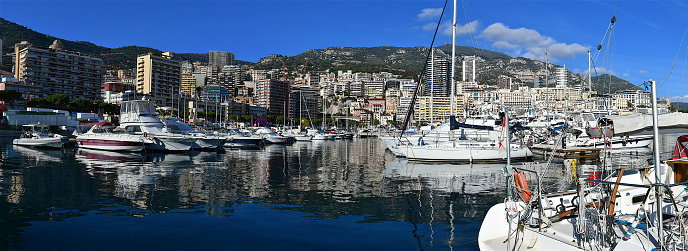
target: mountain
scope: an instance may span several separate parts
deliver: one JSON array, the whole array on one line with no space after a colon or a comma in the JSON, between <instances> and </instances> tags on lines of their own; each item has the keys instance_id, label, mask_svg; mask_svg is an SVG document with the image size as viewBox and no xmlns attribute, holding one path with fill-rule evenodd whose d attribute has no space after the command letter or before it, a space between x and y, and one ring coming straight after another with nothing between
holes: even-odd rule
<instances>
[{"instance_id":1,"label":"mountain","mask_svg":"<svg viewBox=\"0 0 688 251\"><path fill-rule=\"evenodd\" d=\"M688 110L688 102L673 102L669 105L673 107L674 107L679 110Z\"/></svg>"},{"instance_id":2,"label":"mountain","mask_svg":"<svg viewBox=\"0 0 688 251\"><path fill-rule=\"evenodd\" d=\"M322 49L311 49L294 56L271 55L261 59L255 64L250 62L237 60L238 64L251 65L257 69L281 69L284 65L289 73L299 73L330 70L330 71L349 70L356 72L377 72L384 71L401 74L403 78L416 78L422 71L429 49L425 47L403 47L382 46L378 47L333 47ZM22 41L27 41L39 47L48 47L58 38L68 50L80 52L103 59L106 64L126 69L135 67L137 55L149 53L162 53L162 51L153 48L137 46L127 46L116 48L108 48L84 41L71 41L40 33L0 17L0 38L3 42L3 52L13 51L13 45ZM512 77L543 75L546 63L521 57L515 59L503 53L465 46L456 45L456 56L476 56L478 80L482 84L497 85L500 74ZM208 53L174 53L179 59L208 63ZM611 76L611 91L639 88L622 79ZM436 47L435 54L444 57L449 58L451 54L451 44L446 44ZM582 75L567 72L568 83L574 85L585 79ZM604 90L610 90L609 83L610 77L599 76ZM550 65L550 72L552 77L554 72L556 65ZM527 81L526 85L533 86L532 81ZM459 63L458 70L462 67Z\"/></svg>"},{"instance_id":3,"label":"mountain","mask_svg":"<svg viewBox=\"0 0 688 251\"><path fill-rule=\"evenodd\" d=\"M624 80L612 75L607 74L603 74L596 77L590 77L593 84L592 89L593 91L597 91L597 93L609 94L624 90L634 90L639 89L637 90L643 89L635 85L628 81Z\"/></svg>"}]
</instances>

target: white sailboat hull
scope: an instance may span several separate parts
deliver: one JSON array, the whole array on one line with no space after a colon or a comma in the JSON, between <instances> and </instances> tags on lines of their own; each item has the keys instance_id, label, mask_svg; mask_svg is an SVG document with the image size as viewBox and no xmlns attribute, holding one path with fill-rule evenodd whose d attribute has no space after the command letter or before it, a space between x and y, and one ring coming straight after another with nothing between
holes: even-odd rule
<instances>
[{"instance_id":1,"label":"white sailboat hull","mask_svg":"<svg viewBox=\"0 0 688 251\"><path fill-rule=\"evenodd\" d=\"M398 145L390 148L395 155L399 156L403 156L409 159L415 160L436 161L467 161L471 162L478 161L506 161L507 157L507 153L506 149L498 147L460 147L429 146L403 145ZM533 155L529 148L512 148L510 155L512 159L523 159L534 156Z\"/></svg>"}]
</instances>

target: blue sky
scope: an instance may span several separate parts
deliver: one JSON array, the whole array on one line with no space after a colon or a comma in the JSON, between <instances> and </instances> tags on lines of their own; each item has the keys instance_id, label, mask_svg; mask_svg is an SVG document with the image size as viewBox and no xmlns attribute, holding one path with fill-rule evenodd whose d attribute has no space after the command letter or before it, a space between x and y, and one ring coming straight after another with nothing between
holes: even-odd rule
<instances>
[{"instance_id":1,"label":"blue sky","mask_svg":"<svg viewBox=\"0 0 688 251\"><path fill-rule=\"evenodd\" d=\"M346 1L312 0L299 1L285 0L263 0L245 1L225 0L203 1L121 1L99 0L64 1L0 0L0 16L40 32L67 39L88 41L107 47L138 45L176 52L206 52L210 50L230 51L236 54L236 59L255 62L261 58L273 54L292 56L308 50L336 46L359 47L388 46L429 46L443 1L433 0L360 0ZM477 0L473 1L459 1L457 14L458 30L457 44L499 51L514 56L521 56L543 60L546 48L550 62L563 65L575 72L585 72L588 66L586 54L589 48L595 53L597 45L610 36L607 32L611 18L617 11L611 46L605 44L595 63L598 73L610 72L637 85L649 79L661 80L660 95L669 97L688 96L688 86L682 87L685 71L687 39L683 41L688 23L688 1L554 1ZM435 45L451 43L449 24L451 19L451 0L448 9ZM673 64L673 71L667 75Z\"/></svg>"}]
</instances>

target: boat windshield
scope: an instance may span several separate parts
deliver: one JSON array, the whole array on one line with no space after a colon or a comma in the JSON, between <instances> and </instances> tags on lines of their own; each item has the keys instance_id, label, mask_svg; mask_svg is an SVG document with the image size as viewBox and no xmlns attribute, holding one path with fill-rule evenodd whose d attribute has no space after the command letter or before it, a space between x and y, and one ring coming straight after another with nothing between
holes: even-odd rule
<instances>
[{"instance_id":1,"label":"boat windshield","mask_svg":"<svg viewBox=\"0 0 688 251\"><path fill-rule=\"evenodd\" d=\"M143 100L137 100L133 101L123 102L121 106L121 113L135 113L143 115L149 114L152 115L156 115L155 105L152 102Z\"/></svg>"}]
</instances>

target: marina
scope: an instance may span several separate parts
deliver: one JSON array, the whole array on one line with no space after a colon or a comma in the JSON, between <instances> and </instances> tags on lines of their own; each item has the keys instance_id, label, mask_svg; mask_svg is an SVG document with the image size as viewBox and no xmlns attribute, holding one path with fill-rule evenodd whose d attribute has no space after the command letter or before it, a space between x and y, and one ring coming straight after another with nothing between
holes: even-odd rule
<instances>
[{"instance_id":1,"label":"marina","mask_svg":"<svg viewBox=\"0 0 688 251\"><path fill-rule=\"evenodd\" d=\"M223 153L195 151L179 153L114 152L71 148L56 150L12 146L11 138L0 138L2 158L2 175L0 181L2 234L0 249L92 249L111 250L155 248L173 250L196 249L271 249L290 250L317 249L340 250L380 248L402 250L476 250L478 230L489 208L503 201L505 190L502 164L473 164L429 163L395 158L380 140L373 138L356 138L351 140L296 142L292 145L271 145L250 149L228 148ZM632 170L646 167L651 152L641 149L613 152L612 164ZM563 163L555 162L555 170L547 176L546 186L561 191L572 188L571 182L562 178ZM662 136L663 156L670 156L675 136Z\"/></svg>"},{"instance_id":2,"label":"marina","mask_svg":"<svg viewBox=\"0 0 688 251\"><path fill-rule=\"evenodd\" d=\"M668 1L649 4L641 1L581 2L556 1L543 5L538 1L411 1L396 5L371 1L267 1L176 2L163 5L140 3L135 18L114 12L109 0L83 4L64 2L34 4L21 2L8 1L0 25L0 250L592 250L688 251L688 96L681 92L688 51L681 36L688 5ZM181 16L187 17L178 22L159 22Z\"/></svg>"}]
</instances>

